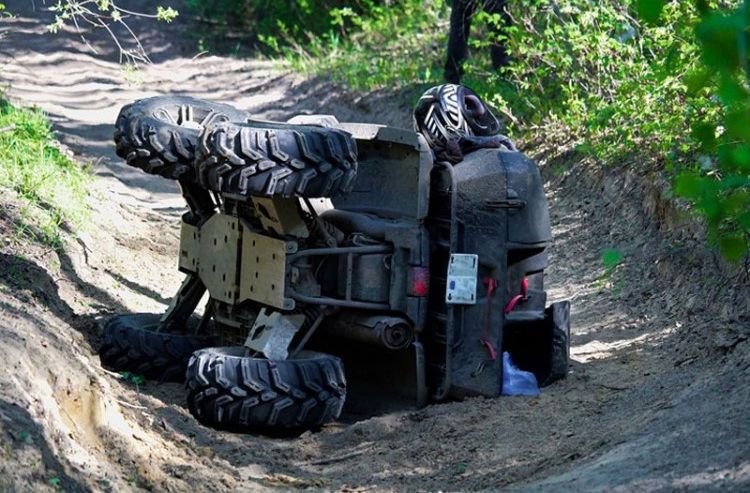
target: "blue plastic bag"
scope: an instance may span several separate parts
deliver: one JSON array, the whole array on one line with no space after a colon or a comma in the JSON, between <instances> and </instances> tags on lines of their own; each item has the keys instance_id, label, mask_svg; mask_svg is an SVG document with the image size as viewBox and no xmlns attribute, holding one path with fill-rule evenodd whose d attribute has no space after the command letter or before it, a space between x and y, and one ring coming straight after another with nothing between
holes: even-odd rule
<instances>
[{"instance_id":1,"label":"blue plastic bag","mask_svg":"<svg viewBox=\"0 0 750 493\"><path fill-rule=\"evenodd\" d=\"M508 352L503 352L503 378L501 395L510 396L538 396L540 392L537 380L533 373L521 370L514 364L510 355Z\"/></svg>"}]
</instances>

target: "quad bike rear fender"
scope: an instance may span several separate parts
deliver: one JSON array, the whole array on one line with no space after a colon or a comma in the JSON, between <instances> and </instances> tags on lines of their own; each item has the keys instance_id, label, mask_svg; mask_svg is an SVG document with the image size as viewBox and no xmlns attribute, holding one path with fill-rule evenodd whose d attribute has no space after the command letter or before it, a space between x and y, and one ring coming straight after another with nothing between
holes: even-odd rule
<instances>
[{"instance_id":1,"label":"quad bike rear fender","mask_svg":"<svg viewBox=\"0 0 750 493\"><path fill-rule=\"evenodd\" d=\"M427 324L432 332L424 337L428 372L428 384L435 398L440 399L450 396L481 395L493 397L501 393L502 369L500 354L503 349L503 329L512 319L517 324L543 320L546 295L544 291L542 271L547 265L546 248L551 237L547 205L539 172L535 164L520 153L486 148L470 154L459 164L438 163L432 173L431 186L431 203L428 224L436 248L432 258L432 292ZM477 254L478 262L476 304L447 304L444 296L447 280L445 275L452 253Z\"/></svg>"}]
</instances>

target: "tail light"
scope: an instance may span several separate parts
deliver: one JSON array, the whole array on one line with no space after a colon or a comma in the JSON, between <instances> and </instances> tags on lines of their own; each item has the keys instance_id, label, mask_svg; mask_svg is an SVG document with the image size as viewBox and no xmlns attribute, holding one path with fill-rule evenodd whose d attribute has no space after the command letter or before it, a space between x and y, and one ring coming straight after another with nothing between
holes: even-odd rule
<instances>
[{"instance_id":1,"label":"tail light","mask_svg":"<svg viewBox=\"0 0 750 493\"><path fill-rule=\"evenodd\" d=\"M410 296L425 297L429 294L429 269L425 267L412 267L409 269L407 294Z\"/></svg>"}]
</instances>

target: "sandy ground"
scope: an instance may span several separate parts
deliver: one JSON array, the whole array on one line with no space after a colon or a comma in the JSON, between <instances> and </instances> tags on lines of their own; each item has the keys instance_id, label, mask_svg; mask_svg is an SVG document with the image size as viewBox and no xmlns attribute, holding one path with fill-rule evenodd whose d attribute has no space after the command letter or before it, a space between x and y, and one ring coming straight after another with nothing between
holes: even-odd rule
<instances>
[{"instance_id":1,"label":"sandy ground","mask_svg":"<svg viewBox=\"0 0 750 493\"><path fill-rule=\"evenodd\" d=\"M127 167L116 158L111 140L112 124L120 107L133 99L160 93L182 93L231 103L262 118L283 119L301 112L329 112L343 120L372 121L404 126L409 122L408 96L377 93L361 97L334 89L330 84L285 73L267 62L196 55L183 33L194 27L184 20L172 26L143 26L143 36L153 47L154 64L134 76L123 73L103 36L91 37L100 54L95 57L74 34L43 35L46 13L10 3L18 18L1 22L0 78L13 101L39 105L50 115L63 142L84 162L91 162L97 176L91 195L96 205L91 225L61 253L26 244L12 231L21 206L11 192L2 197L0 256L0 491L264 491L268 490L393 491L750 491L750 290L746 271L725 265L702 247L701 232L662 196L659 184L622 170L602 172L573 156L527 144L527 151L540 158L548 192L555 238L547 281L553 299L571 299L573 306L572 370L567 380L547 388L539 398L474 399L388 414L353 423L337 423L290 440L218 432L198 425L185 409L182 386L149 382L137 387L102 369L95 353L101 321L114 312L162 311L181 280L175 266L182 201L174 184ZM619 248L625 260L614 272L606 273L599 259L604 248ZM133 0L133 8L151 3Z\"/></svg>"}]
</instances>

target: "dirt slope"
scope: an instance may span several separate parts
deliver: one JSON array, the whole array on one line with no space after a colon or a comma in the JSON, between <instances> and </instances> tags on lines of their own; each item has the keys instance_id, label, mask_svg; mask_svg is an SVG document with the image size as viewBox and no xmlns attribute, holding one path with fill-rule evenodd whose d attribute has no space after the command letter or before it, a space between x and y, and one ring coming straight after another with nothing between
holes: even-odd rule
<instances>
[{"instance_id":1,"label":"dirt slope","mask_svg":"<svg viewBox=\"0 0 750 493\"><path fill-rule=\"evenodd\" d=\"M528 149L542 158L554 225L555 242L548 282L553 298L573 300L573 365L569 380L550 387L537 399L475 399L380 416L352 424L338 423L291 440L214 432L195 423L184 407L184 393L179 385L148 383L139 387L101 369L95 354L100 320L117 311L162 311L181 280L175 268L181 200L173 184L122 165L112 152L111 125L120 106L140 96L174 92L230 102L263 118L283 119L302 111L334 112L340 119L408 125L408 107L381 93L360 98L333 90L328 84L280 72L267 62L196 55L181 39L189 24L153 27L143 33L156 47L155 62L129 84L104 39L92 38L101 55L93 56L75 35L43 36L44 15L27 4L9 7L21 15L0 25L7 34L0 49L4 64L0 75L16 101L38 104L53 117L61 138L82 160L92 160L97 177L93 192L97 205L91 226L63 254L24 244L12 230L21 205L10 193L2 198L0 257L0 435L0 491L83 491L252 491L305 489L343 491L453 491L510 489L524 491L740 491L750 490L750 291L745 273L727 267L701 248L700 234L662 199L659 187L625 171L603 174L573 156L547 158L533 145ZM602 269L600 253L611 246L624 252L624 262L611 274ZM131 1L129 7L149 6L150 2Z\"/></svg>"}]
</instances>

